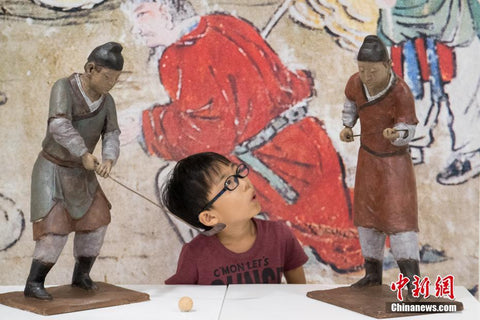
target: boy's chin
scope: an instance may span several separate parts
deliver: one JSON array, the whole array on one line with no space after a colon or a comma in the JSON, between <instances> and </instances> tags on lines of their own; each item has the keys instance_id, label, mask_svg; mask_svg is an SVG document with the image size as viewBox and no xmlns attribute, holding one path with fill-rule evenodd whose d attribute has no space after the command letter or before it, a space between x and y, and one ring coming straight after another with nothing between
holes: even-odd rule
<instances>
[{"instance_id":1,"label":"boy's chin","mask_svg":"<svg viewBox=\"0 0 480 320\"><path fill-rule=\"evenodd\" d=\"M260 206L259 209L252 212L254 212L251 217L254 218L252 217L256 217L262 214Z\"/></svg>"}]
</instances>

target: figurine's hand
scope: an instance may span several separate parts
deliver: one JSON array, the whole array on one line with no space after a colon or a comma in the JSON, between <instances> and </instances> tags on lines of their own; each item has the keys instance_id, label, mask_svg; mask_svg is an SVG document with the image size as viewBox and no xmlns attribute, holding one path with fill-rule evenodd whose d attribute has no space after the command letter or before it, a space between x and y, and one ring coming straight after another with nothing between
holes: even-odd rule
<instances>
[{"instance_id":1,"label":"figurine's hand","mask_svg":"<svg viewBox=\"0 0 480 320\"><path fill-rule=\"evenodd\" d=\"M95 170L96 166L98 165L98 161L96 157L90 153L88 152L86 152L82 157L82 163L85 169L90 170Z\"/></svg>"},{"instance_id":2,"label":"figurine's hand","mask_svg":"<svg viewBox=\"0 0 480 320\"><path fill-rule=\"evenodd\" d=\"M347 127L345 127L340 133L340 140L344 142L353 142L354 140L353 134L353 130L351 128Z\"/></svg>"},{"instance_id":3,"label":"figurine's hand","mask_svg":"<svg viewBox=\"0 0 480 320\"><path fill-rule=\"evenodd\" d=\"M392 141L396 140L399 136L399 132L398 132L393 128L387 128L383 130L383 134L384 138L389 139L391 141Z\"/></svg>"},{"instance_id":4,"label":"figurine's hand","mask_svg":"<svg viewBox=\"0 0 480 320\"><path fill-rule=\"evenodd\" d=\"M104 160L102 164L101 164L96 167L96 171L101 177L106 178L108 177L111 170L113 166L113 161L111 160Z\"/></svg>"}]
</instances>

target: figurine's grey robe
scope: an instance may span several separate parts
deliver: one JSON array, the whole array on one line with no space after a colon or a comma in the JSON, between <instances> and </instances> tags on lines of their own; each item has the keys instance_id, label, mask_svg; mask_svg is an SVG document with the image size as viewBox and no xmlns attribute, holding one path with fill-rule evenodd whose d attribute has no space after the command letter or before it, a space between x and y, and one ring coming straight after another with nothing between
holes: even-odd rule
<instances>
[{"instance_id":1,"label":"figurine's grey robe","mask_svg":"<svg viewBox=\"0 0 480 320\"><path fill-rule=\"evenodd\" d=\"M82 166L81 154L72 154L68 149L57 142L51 132L47 129L46 136L42 144L42 149L33 168L31 188L31 221L35 222L45 218L57 203L62 204L69 216L75 220L81 219L91 206L97 192L103 196L94 171L87 170ZM89 108L74 75L61 79L54 84L50 98L49 115L49 124L53 119L64 118L70 120L73 127L81 137L88 152L92 153L101 136L105 140L105 135L119 130L114 101L110 94L105 95L102 102L98 108L92 112ZM118 156L118 152L111 160L115 162Z\"/></svg>"}]
</instances>

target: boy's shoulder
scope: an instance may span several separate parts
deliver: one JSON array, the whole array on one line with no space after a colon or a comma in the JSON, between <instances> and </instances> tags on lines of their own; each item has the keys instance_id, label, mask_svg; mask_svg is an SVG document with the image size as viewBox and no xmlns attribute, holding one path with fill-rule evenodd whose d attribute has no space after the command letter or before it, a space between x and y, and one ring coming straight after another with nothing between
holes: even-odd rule
<instances>
[{"instance_id":1,"label":"boy's shoulder","mask_svg":"<svg viewBox=\"0 0 480 320\"><path fill-rule=\"evenodd\" d=\"M212 246L216 240L216 236L207 236L202 234L198 234L190 241L184 244L184 247L194 250L205 250L205 248Z\"/></svg>"},{"instance_id":2,"label":"boy's shoulder","mask_svg":"<svg viewBox=\"0 0 480 320\"><path fill-rule=\"evenodd\" d=\"M277 220L277 221L268 220L256 218L254 218L254 220L257 226L257 229L271 237L274 234L280 236L292 234L290 229L284 221Z\"/></svg>"},{"instance_id":3,"label":"boy's shoulder","mask_svg":"<svg viewBox=\"0 0 480 320\"><path fill-rule=\"evenodd\" d=\"M258 232L270 238L274 238L287 237L293 235L290 229L284 221L276 221L268 220L257 218L252 218L257 227ZM217 246L219 241L215 236L206 236L201 234L197 234L190 242L184 244L184 247L195 251L202 250L207 250L213 246Z\"/></svg>"}]
</instances>

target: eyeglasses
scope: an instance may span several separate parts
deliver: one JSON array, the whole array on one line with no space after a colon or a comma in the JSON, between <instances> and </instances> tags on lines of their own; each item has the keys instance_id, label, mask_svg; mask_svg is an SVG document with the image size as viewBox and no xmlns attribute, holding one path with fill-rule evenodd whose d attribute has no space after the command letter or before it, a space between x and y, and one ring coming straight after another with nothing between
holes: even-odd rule
<instances>
[{"instance_id":1,"label":"eyeglasses","mask_svg":"<svg viewBox=\"0 0 480 320\"><path fill-rule=\"evenodd\" d=\"M238 187L239 183L239 178L245 178L249 173L249 168L243 163L239 165L238 166L235 174L227 177L224 183L224 186L222 190L199 211L201 212L211 207L216 200L224 193L228 190L228 191L232 191L236 189Z\"/></svg>"}]
</instances>

